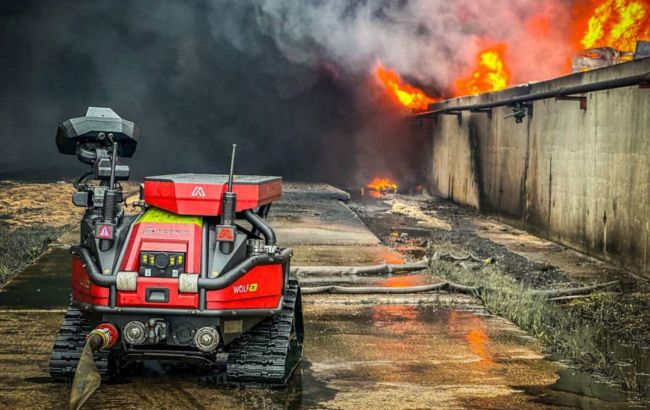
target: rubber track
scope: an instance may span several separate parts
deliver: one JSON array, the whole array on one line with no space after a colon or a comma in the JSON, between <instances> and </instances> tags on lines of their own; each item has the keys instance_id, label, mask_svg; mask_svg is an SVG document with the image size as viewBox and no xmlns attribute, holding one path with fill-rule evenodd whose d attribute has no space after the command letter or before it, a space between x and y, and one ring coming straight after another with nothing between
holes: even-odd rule
<instances>
[{"instance_id":1,"label":"rubber track","mask_svg":"<svg viewBox=\"0 0 650 410\"><path fill-rule=\"evenodd\" d=\"M283 309L280 314L263 321L230 345L228 356L226 376L226 383L238 385L260 385L265 386L284 385L299 363L302 356L302 309L299 294L300 290L297 281L291 280L284 298ZM294 319L297 332L298 343L291 344L290 339Z\"/></svg>"},{"instance_id":2,"label":"rubber track","mask_svg":"<svg viewBox=\"0 0 650 410\"><path fill-rule=\"evenodd\" d=\"M59 380L72 381L88 334L93 329L88 323L82 312L73 306L69 306L59 331L55 340L49 363L49 372L52 377ZM106 351L94 352L95 363L102 378L104 380L109 379L109 358L110 352Z\"/></svg>"}]
</instances>

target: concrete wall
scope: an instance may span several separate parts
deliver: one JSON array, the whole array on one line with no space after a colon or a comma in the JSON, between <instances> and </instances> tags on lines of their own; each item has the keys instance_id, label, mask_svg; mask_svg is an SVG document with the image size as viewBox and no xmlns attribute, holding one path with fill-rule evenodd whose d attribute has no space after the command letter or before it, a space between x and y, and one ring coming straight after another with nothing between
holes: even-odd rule
<instances>
[{"instance_id":1,"label":"concrete wall","mask_svg":"<svg viewBox=\"0 0 650 410\"><path fill-rule=\"evenodd\" d=\"M432 137L432 164L430 184L433 192L457 202L474 206L506 222L592 255L650 275L650 187L650 89L637 86L587 93L587 110L581 110L578 101L539 100L533 103L532 112L519 124L512 118L503 118L513 109L499 106L490 112L463 112L460 120L454 115L438 115L426 121L431 123L421 129ZM489 101L566 86L650 72L650 59L646 59L488 94L451 100L445 103L450 106Z\"/></svg>"}]
</instances>

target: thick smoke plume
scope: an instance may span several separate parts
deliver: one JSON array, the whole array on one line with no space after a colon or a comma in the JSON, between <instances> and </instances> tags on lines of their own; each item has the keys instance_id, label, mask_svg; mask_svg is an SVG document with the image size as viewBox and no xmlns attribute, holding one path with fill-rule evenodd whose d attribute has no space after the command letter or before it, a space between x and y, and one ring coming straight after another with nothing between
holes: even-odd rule
<instances>
[{"instance_id":1,"label":"thick smoke plume","mask_svg":"<svg viewBox=\"0 0 650 410\"><path fill-rule=\"evenodd\" d=\"M518 81L541 80L560 73L566 66L566 57L573 49L567 38L571 20L572 2L559 0L464 0L450 1L430 0L408 1L335 1L267 0L261 3L259 21L290 61L317 64L325 56L350 70L366 73L375 60L379 59L386 65L424 84L437 84L443 89L462 73L472 69L477 52L491 43L507 42L512 45L510 60L519 76Z\"/></svg>"},{"instance_id":2,"label":"thick smoke plume","mask_svg":"<svg viewBox=\"0 0 650 410\"><path fill-rule=\"evenodd\" d=\"M444 94L455 76L471 67L478 50L488 42L508 41L516 46L508 51L519 82L546 78L561 72L566 62L566 42L559 38L571 18L564 1L511 0L329 1L282 0L202 1L113 0L55 1L18 0L2 3L0 89L0 177L49 179L75 175L83 166L57 153L53 138L57 122L84 114L88 105L112 107L117 113L141 126L142 141L131 163L136 177L160 172L225 172L230 142L240 144L239 173L279 174L294 180L323 180L348 186L361 183L375 174L388 174L414 184L426 170L424 149L408 137L410 123L403 121L404 112L386 102L371 72L378 60L435 93Z\"/></svg>"}]
</instances>

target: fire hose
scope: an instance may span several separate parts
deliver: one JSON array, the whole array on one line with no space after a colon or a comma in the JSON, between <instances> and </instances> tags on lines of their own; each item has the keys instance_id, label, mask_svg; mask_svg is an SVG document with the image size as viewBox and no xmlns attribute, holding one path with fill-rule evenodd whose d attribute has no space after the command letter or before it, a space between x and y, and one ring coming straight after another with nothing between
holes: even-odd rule
<instances>
[{"instance_id":1,"label":"fire hose","mask_svg":"<svg viewBox=\"0 0 650 410\"><path fill-rule=\"evenodd\" d=\"M291 267L291 273L300 276L354 275L389 274L403 272L410 272L428 269L428 260L419 261L401 264L381 264L365 266L295 266ZM471 260L486 264L491 264L496 261L493 257L484 258L476 255L471 252L465 255L458 255L451 252L443 253L436 252L433 257L434 260L447 259L455 261L462 261Z\"/></svg>"},{"instance_id":2,"label":"fire hose","mask_svg":"<svg viewBox=\"0 0 650 410\"><path fill-rule=\"evenodd\" d=\"M102 349L107 349L113 346L117 340L117 329L111 324L105 323L98 326L90 332L87 338L78 363L71 390L69 408L72 410L79 410L88 399L101 384L101 378L94 360L93 353Z\"/></svg>"},{"instance_id":3,"label":"fire hose","mask_svg":"<svg viewBox=\"0 0 650 410\"><path fill-rule=\"evenodd\" d=\"M457 255L451 252L441 253L435 252L432 259L435 260L446 259L450 259L456 261L465 261L470 259L474 261L479 262L486 264L491 264L495 262L495 258L492 257L484 258L477 256L471 252L466 255Z\"/></svg>"},{"instance_id":4,"label":"fire hose","mask_svg":"<svg viewBox=\"0 0 650 410\"><path fill-rule=\"evenodd\" d=\"M422 270L428 268L428 262L425 260L419 262L400 264L382 264L366 266L295 266L291 267L291 273L299 276L328 275L358 275L381 274L383 273L388 274L402 272L409 272Z\"/></svg>"},{"instance_id":5,"label":"fire hose","mask_svg":"<svg viewBox=\"0 0 650 410\"><path fill-rule=\"evenodd\" d=\"M474 287L457 284L452 282L445 281L434 284L405 287L361 287L331 286L301 287L301 294L321 294L325 293L336 294L399 294L422 293L444 290L475 294L481 289L478 287Z\"/></svg>"},{"instance_id":6,"label":"fire hose","mask_svg":"<svg viewBox=\"0 0 650 410\"><path fill-rule=\"evenodd\" d=\"M332 285L301 287L301 293L306 294L403 294L423 293L437 291L452 291L480 296L484 291L493 291L494 289L477 286L469 286L446 281L438 283L406 287L359 286L344 286ZM291 272L299 277L306 276L339 276L383 274L418 271L428 268L428 260L424 260L416 262L401 264L384 264L365 266L296 266L291 268ZM596 284L588 286L559 289L536 289L529 291L533 296L537 296L552 300L563 300L567 297L589 294L594 291L616 286L620 281L611 281L604 283ZM470 252L466 255L457 255L450 252L444 253L434 253L434 259L448 258L457 261L472 260L487 264L495 262L493 257L484 258L477 256Z\"/></svg>"},{"instance_id":7,"label":"fire hose","mask_svg":"<svg viewBox=\"0 0 650 410\"><path fill-rule=\"evenodd\" d=\"M407 287L354 287L330 285L311 287L301 287L302 294L382 294L405 294L424 293L436 291L454 291L478 296L486 291L493 291L494 289L477 286L468 286L446 281L433 284ZM613 281L582 287L578 287L562 289L535 290L531 290L531 295L550 299L568 296L584 295L599 290L612 287L620 283L618 281Z\"/></svg>"}]
</instances>

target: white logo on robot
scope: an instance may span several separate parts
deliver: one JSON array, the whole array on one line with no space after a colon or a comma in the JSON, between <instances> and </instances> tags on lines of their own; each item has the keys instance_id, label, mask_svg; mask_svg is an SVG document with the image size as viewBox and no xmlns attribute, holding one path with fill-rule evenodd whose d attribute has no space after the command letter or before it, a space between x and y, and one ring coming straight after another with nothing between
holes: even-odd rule
<instances>
[{"instance_id":1,"label":"white logo on robot","mask_svg":"<svg viewBox=\"0 0 650 410\"><path fill-rule=\"evenodd\" d=\"M144 235L171 235L182 236L189 235L192 234L188 231L181 230L175 229L156 229L152 227L146 227L143 232Z\"/></svg>"},{"instance_id":2,"label":"white logo on robot","mask_svg":"<svg viewBox=\"0 0 650 410\"><path fill-rule=\"evenodd\" d=\"M195 196L204 197L206 196L205 192L202 186L195 186L191 194L191 196Z\"/></svg>"}]
</instances>

